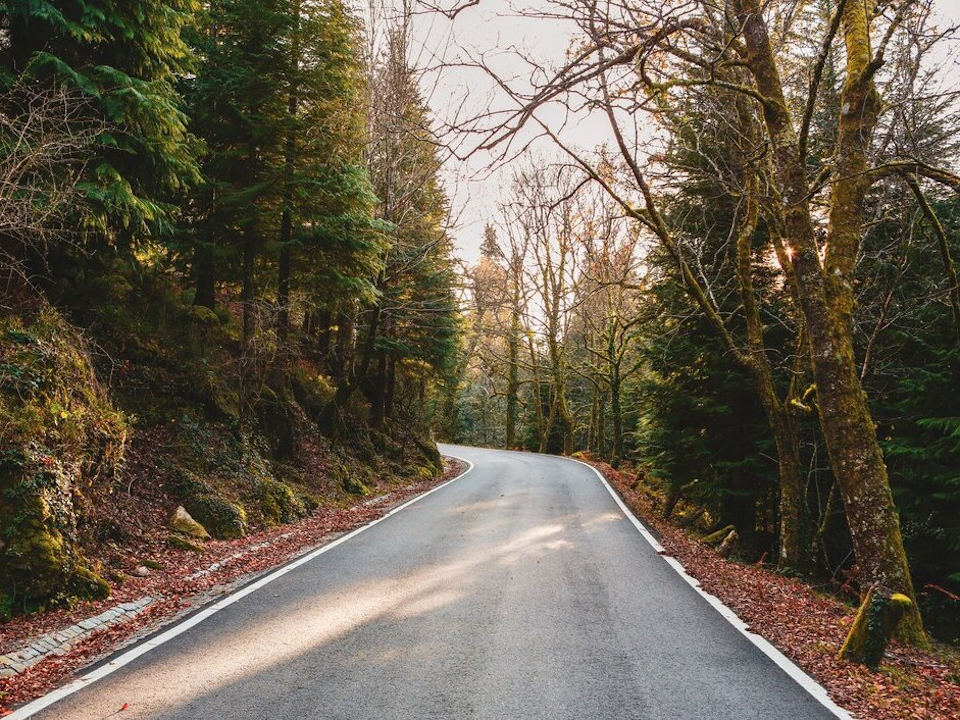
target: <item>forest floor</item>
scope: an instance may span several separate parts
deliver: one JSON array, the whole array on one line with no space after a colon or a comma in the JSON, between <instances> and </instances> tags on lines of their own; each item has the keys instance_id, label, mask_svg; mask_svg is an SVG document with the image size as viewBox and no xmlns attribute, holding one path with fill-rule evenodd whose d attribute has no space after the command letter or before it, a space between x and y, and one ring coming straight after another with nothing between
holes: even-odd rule
<instances>
[{"instance_id":1,"label":"forest floor","mask_svg":"<svg viewBox=\"0 0 960 720\"><path fill-rule=\"evenodd\" d=\"M50 655L13 677L0 678L0 717L11 713L10 708L40 696L62 683L77 671L211 601L235 590L257 577L384 515L407 500L457 476L467 468L462 461L446 458L444 472L437 477L400 486L394 484L375 488L369 496L356 499L351 505L323 504L310 516L298 522L251 534L236 540L207 542L203 554L171 547L165 542L167 531L163 524L154 525L155 530L141 538L139 556L148 556L153 569L144 577L131 576L107 599L97 602L87 602L68 608L17 617L0 625L0 655L17 650L41 635L58 631L122 603L148 596L156 598L136 618L98 631L76 643L64 655ZM141 508L127 508L132 512L150 512L152 505L145 497ZM139 564L132 556L130 563Z\"/></svg>"},{"instance_id":2,"label":"forest floor","mask_svg":"<svg viewBox=\"0 0 960 720\"><path fill-rule=\"evenodd\" d=\"M725 559L694 536L663 519L654 493L636 482L636 475L614 470L605 463L589 461L601 470L629 507L655 532L667 553L676 558L707 592L717 597L749 625L751 631L761 635L826 688L833 700L858 718L874 720L912 719L949 720L960 718L960 651L940 644L923 651L892 643L877 672L864 666L838 659L837 654L855 616L856 608L815 589L796 578L786 577L761 563L749 565Z\"/></svg>"}]
</instances>

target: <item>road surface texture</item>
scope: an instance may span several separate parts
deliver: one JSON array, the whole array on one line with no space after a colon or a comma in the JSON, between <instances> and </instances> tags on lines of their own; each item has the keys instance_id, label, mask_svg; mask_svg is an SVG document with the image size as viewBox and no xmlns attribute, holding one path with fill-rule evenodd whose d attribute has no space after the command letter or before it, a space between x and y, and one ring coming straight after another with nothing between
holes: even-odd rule
<instances>
[{"instance_id":1,"label":"road surface texture","mask_svg":"<svg viewBox=\"0 0 960 720\"><path fill-rule=\"evenodd\" d=\"M45 709L33 717L62 720L115 717L181 720L376 718L590 719L595 718L762 718L794 720L835 717L714 610L643 539L590 468L556 457L445 446L442 451L471 460L476 467L463 477L252 593L97 682Z\"/></svg>"}]
</instances>

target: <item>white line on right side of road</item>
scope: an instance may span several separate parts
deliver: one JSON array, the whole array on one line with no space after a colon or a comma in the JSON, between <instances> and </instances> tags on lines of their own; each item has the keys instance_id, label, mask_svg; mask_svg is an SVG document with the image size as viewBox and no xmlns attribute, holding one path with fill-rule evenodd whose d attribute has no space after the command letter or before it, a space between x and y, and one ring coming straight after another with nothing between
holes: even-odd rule
<instances>
[{"instance_id":1,"label":"white line on right side of road","mask_svg":"<svg viewBox=\"0 0 960 720\"><path fill-rule=\"evenodd\" d=\"M25 720L75 692L109 675L136 659L204 621L213 615L289 572L307 563L396 514L404 509L465 476L474 469L474 464L464 458L447 455L468 464L467 469L453 478L413 498L378 518L330 542L287 564L207 607L149 640L141 642L119 656L68 684L50 692L21 707L10 715L5 716L4 720Z\"/></svg>"},{"instance_id":2,"label":"white line on right side of road","mask_svg":"<svg viewBox=\"0 0 960 720\"><path fill-rule=\"evenodd\" d=\"M723 617L755 646L828 710L842 720L854 720L852 715L833 701L824 687L794 663L766 639L748 629L748 625L739 618L736 613L715 596L703 590L697 580L691 576L676 558L666 555L663 547L626 505L601 472L591 465L573 458L565 458L584 466L593 471L613 498L621 510L642 536L653 548L681 577Z\"/></svg>"}]
</instances>

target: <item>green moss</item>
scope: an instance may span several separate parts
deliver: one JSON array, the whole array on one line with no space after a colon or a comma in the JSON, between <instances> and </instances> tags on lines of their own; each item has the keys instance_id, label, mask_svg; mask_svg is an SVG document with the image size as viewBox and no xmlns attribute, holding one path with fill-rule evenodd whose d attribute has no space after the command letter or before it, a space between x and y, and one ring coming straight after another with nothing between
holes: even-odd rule
<instances>
[{"instance_id":1,"label":"green moss","mask_svg":"<svg viewBox=\"0 0 960 720\"><path fill-rule=\"evenodd\" d=\"M123 307L133 290L132 286L125 276L117 272L113 272L88 278L85 282L85 291L100 305L120 311Z\"/></svg>"},{"instance_id":2,"label":"green moss","mask_svg":"<svg viewBox=\"0 0 960 720\"><path fill-rule=\"evenodd\" d=\"M158 570L162 569L163 565L159 562L151 559L146 559L141 561L141 564L146 567L153 570Z\"/></svg>"},{"instance_id":3,"label":"green moss","mask_svg":"<svg viewBox=\"0 0 960 720\"><path fill-rule=\"evenodd\" d=\"M215 326L220 324L220 318L216 312L204 306L192 305L188 311L190 320L200 325L207 326Z\"/></svg>"},{"instance_id":4,"label":"green moss","mask_svg":"<svg viewBox=\"0 0 960 720\"><path fill-rule=\"evenodd\" d=\"M310 373L306 368L298 367L293 370L291 378L292 389L296 400L311 418L318 421L323 415L325 410L333 400L335 393L334 383L327 377L317 373Z\"/></svg>"},{"instance_id":5,"label":"green moss","mask_svg":"<svg viewBox=\"0 0 960 720\"><path fill-rule=\"evenodd\" d=\"M860 607L839 654L840 658L861 662L874 670L878 668L890 639L895 635L898 625L913 604L908 597L879 586L874 586L869 590Z\"/></svg>"},{"instance_id":6,"label":"green moss","mask_svg":"<svg viewBox=\"0 0 960 720\"><path fill-rule=\"evenodd\" d=\"M169 536L166 541L168 546L178 549L188 550L192 552L201 553L205 552L205 548L199 545L193 543L185 539L175 536Z\"/></svg>"},{"instance_id":7,"label":"green moss","mask_svg":"<svg viewBox=\"0 0 960 720\"><path fill-rule=\"evenodd\" d=\"M94 480L111 482L122 464L127 432L127 419L114 409L96 377L83 338L51 307L39 304L33 316L0 315L0 362L15 369L17 388L6 384L0 390L0 491L0 568L0 590L11 596L18 607L34 607L67 602L74 598L95 598L109 596L110 586L98 575L84 568L77 547L77 529L81 519L76 503Z\"/></svg>"},{"instance_id":8,"label":"green moss","mask_svg":"<svg viewBox=\"0 0 960 720\"><path fill-rule=\"evenodd\" d=\"M732 525L728 525L710 534L703 538L703 542L709 545L718 545L724 541L730 533L735 531L735 527Z\"/></svg>"},{"instance_id":9,"label":"green moss","mask_svg":"<svg viewBox=\"0 0 960 720\"><path fill-rule=\"evenodd\" d=\"M98 600L110 597L111 593L110 585L98 574L84 567L76 567L68 584L67 591L68 599Z\"/></svg>"},{"instance_id":10,"label":"green moss","mask_svg":"<svg viewBox=\"0 0 960 720\"><path fill-rule=\"evenodd\" d=\"M235 504L216 495L203 495L185 500L185 507L190 514L207 529L214 538L221 539L232 539L243 537L247 531L247 524L246 513L241 505Z\"/></svg>"},{"instance_id":11,"label":"green moss","mask_svg":"<svg viewBox=\"0 0 960 720\"><path fill-rule=\"evenodd\" d=\"M4 542L0 559L6 570L3 584L9 590L30 599L50 598L61 593L71 578L74 561L68 544L60 533L43 521L41 504L37 498L32 498L33 502L25 507L19 507L19 512L10 518L12 507L2 514L11 519L4 523Z\"/></svg>"},{"instance_id":12,"label":"green moss","mask_svg":"<svg viewBox=\"0 0 960 720\"><path fill-rule=\"evenodd\" d=\"M352 494L361 495L367 495L371 492L368 486L356 475L352 473L347 473L342 480L342 486L345 491Z\"/></svg>"},{"instance_id":13,"label":"green moss","mask_svg":"<svg viewBox=\"0 0 960 720\"><path fill-rule=\"evenodd\" d=\"M308 512L306 505L300 495L284 482L266 479L261 482L261 490L260 503L264 519L267 524L277 524L293 522L306 516Z\"/></svg>"},{"instance_id":14,"label":"green moss","mask_svg":"<svg viewBox=\"0 0 960 720\"><path fill-rule=\"evenodd\" d=\"M215 493L211 486L202 480L194 473L183 468L177 468L167 482L167 490L176 497L183 499L189 499L214 494Z\"/></svg>"}]
</instances>

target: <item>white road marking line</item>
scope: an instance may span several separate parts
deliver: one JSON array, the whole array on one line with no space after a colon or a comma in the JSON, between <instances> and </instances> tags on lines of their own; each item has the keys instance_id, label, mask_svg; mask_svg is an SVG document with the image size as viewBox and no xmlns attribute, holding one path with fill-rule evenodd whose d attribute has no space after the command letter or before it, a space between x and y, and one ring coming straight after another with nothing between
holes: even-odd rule
<instances>
[{"instance_id":1,"label":"white road marking line","mask_svg":"<svg viewBox=\"0 0 960 720\"><path fill-rule=\"evenodd\" d=\"M626 505L601 472L591 465L573 458L564 458L589 468L595 473L622 511L643 537L664 560L700 595L723 617L754 645L828 710L842 720L854 720L853 716L830 698L825 688L804 671L764 638L748 630L748 625L739 618L736 613L715 596L703 590L696 579L690 575L675 557L659 554L665 552L663 547Z\"/></svg>"},{"instance_id":2,"label":"white road marking line","mask_svg":"<svg viewBox=\"0 0 960 720\"><path fill-rule=\"evenodd\" d=\"M386 514L311 552L209 606L151 639L140 643L118 657L81 677L69 684L55 690L27 704L5 717L5 720L25 720L87 686L111 674L141 656L192 628L218 612L293 570L307 563L437 491L462 478L474 469L474 464L466 459L447 455L468 464L468 468L453 478L395 508Z\"/></svg>"}]
</instances>

